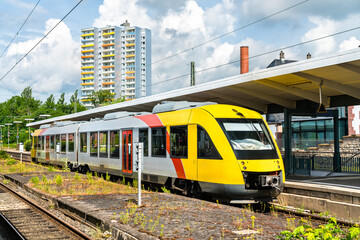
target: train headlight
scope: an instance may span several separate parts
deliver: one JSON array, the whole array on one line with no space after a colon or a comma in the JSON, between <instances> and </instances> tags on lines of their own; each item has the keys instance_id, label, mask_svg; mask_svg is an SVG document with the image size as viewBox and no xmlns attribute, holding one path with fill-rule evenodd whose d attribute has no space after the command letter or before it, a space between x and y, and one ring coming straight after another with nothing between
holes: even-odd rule
<instances>
[{"instance_id":1,"label":"train headlight","mask_svg":"<svg viewBox=\"0 0 360 240\"><path fill-rule=\"evenodd\" d=\"M279 160L277 160L277 164L279 164Z\"/></svg>"},{"instance_id":2,"label":"train headlight","mask_svg":"<svg viewBox=\"0 0 360 240\"><path fill-rule=\"evenodd\" d=\"M245 165L245 162L243 161L240 162L242 163L240 164Z\"/></svg>"},{"instance_id":3,"label":"train headlight","mask_svg":"<svg viewBox=\"0 0 360 240\"><path fill-rule=\"evenodd\" d=\"M246 170L248 168L245 166L243 166L243 170Z\"/></svg>"},{"instance_id":4,"label":"train headlight","mask_svg":"<svg viewBox=\"0 0 360 240\"><path fill-rule=\"evenodd\" d=\"M280 169L280 165L278 165L278 169Z\"/></svg>"}]
</instances>

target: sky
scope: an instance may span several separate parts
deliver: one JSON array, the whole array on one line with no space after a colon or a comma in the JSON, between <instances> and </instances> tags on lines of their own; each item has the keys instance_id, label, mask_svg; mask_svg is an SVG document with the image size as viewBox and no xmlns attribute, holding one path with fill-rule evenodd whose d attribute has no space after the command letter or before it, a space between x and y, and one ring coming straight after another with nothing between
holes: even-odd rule
<instances>
[{"instance_id":1,"label":"sky","mask_svg":"<svg viewBox=\"0 0 360 240\"><path fill-rule=\"evenodd\" d=\"M156 94L190 86L190 62L195 61L196 85L239 74L240 46L249 46L249 58L250 72L265 68L275 59L279 58L279 53L282 48L287 60L304 60L309 52L313 58L353 49L360 46L360 29L354 30L318 41L302 44L313 39L350 29L360 27L360 0L231 0L120 0L83 0L36 48L14 67L12 71L0 81L0 103L15 95L19 95L28 86L32 87L34 97L44 102L51 93L57 99L63 92L68 100L76 89L81 90L80 59L80 29L91 27L104 27L108 25L119 25L127 20L131 25L150 29L152 33L152 93ZM16 33L39 0L0 0L0 55L4 52L0 60L0 79L54 26L77 4L80 0L41 0L17 36ZM15 35L15 39L5 52L6 47ZM291 48L287 46L301 44Z\"/></svg>"}]
</instances>

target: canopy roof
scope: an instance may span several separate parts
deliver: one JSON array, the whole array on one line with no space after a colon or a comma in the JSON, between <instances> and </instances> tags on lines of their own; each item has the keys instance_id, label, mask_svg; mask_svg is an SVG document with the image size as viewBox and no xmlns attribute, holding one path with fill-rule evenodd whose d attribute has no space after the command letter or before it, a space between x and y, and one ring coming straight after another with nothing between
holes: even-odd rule
<instances>
[{"instance_id":1,"label":"canopy roof","mask_svg":"<svg viewBox=\"0 0 360 240\"><path fill-rule=\"evenodd\" d=\"M261 113L274 113L283 112L284 108L294 109L317 105L320 101L319 92L319 86L322 85L322 101L326 107L332 107L354 105L360 104L360 48L349 51L290 63L251 72L176 90L147 97L101 107L73 114L48 119L27 124L30 127L38 127L43 124L66 120L83 121L98 117L102 118L107 113L122 111L147 111L151 112L154 106L161 101L183 101L204 102L209 101L237 105L253 109Z\"/></svg>"}]
</instances>

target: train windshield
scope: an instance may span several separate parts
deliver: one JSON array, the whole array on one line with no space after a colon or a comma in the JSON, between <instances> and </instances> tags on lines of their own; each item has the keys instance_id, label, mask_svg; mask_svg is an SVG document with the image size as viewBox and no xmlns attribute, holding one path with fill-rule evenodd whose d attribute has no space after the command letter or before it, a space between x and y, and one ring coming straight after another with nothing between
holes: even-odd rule
<instances>
[{"instance_id":1,"label":"train windshield","mask_svg":"<svg viewBox=\"0 0 360 240\"><path fill-rule=\"evenodd\" d=\"M277 158L277 154L269 132L266 127L263 121L259 119L221 119L219 121L232 147L233 148L238 159L272 159Z\"/></svg>"}]
</instances>

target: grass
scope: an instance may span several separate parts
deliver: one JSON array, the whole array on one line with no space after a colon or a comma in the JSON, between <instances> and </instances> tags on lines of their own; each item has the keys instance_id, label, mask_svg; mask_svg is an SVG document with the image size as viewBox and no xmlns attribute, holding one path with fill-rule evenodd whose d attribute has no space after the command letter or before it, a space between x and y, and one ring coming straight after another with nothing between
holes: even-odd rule
<instances>
[{"instance_id":1,"label":"grass","mask_svg":"<svg viewBox=\"0 0 360 240\"><path fill-rule=\"evenodd\" d=\"M45 168L36 164L32 163L20 163L20 161L10 158L6 158L8 159L0 159L0 173L6 174L13 173L20 173L39 172L47 172L47 168Z\"/></svg>"},{"instance_id":2,"label":"grass","mask_svg":"<svg viewBox=\"0 0 360 240\"><path fill-rule=\"evenodd\" d=\"M90 195L113 194L132 194L137 193L137 189L132 188L131 186L127 186L107 181L100 177L96 177L89 173L85 175L75 173L73 174L69 173L65 175L56 174L53 179L48 179L43 176L43 180L38 182L38 184L34 184L34 182L30 181L31 186L40 190L46 193L59 196L78 195Z\"/></svg>"}]
</instances>

